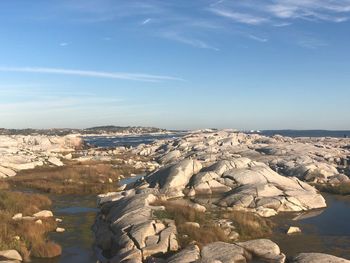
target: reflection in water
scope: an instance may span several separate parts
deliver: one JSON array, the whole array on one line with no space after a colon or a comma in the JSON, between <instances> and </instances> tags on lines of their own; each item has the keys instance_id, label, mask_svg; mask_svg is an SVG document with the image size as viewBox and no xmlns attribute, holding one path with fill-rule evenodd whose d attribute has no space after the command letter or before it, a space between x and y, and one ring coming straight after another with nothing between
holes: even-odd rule
<instances>
[{"instance_id":1,"label":"reflection in water","mask_svg":"<svg viewBox=\"0 0 350 263\"><path fill-rule=\"evenodd\" d=\"M350 223L350 196L338 196L327 194L323 194L327 202L327 209L313 211L297 216L289 214L279 215L273 219L278 226L275 230L275 232L271 239L276 242L287 256L292 256L298 253L305 252L319 252L326 253L350 259ZM289 226L299 226L303 233L291 235L286 235L286 232Z\"/></svg>"}]
</instances>

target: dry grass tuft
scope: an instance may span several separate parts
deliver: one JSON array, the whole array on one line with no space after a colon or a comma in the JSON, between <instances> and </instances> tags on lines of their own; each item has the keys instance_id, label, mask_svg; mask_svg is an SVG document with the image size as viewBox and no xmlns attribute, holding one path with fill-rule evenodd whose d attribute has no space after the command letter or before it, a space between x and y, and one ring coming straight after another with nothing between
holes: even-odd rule
<instances>
[{"instance_id":1,"label":"dry grass tuft","mask_svg":"<svg viewBox=\"0 0 350 263\"><path fill-rule=\"evenodd\" d=\"M271 220L261 217L253 213L244 211L234 211L227 213L223 214L223 218L231 220L236 228L238 233L240 234L240 239L245 240L249 239L265 237L271 235L272 233L273 224Z\"/></svg>"},{"instance_id":2,"label":"dry grass tuft","mask_svg":"<svg viewBox=\"0 0 350 263\"><path fill-rule=\"evenodd\" d=\"M0 196L0 250L13 249L17 250L22 256L25 261L30 261L30 256L49 257L54 257L60 254L60 246L47 240L47 233L56 229L57 224L53 218L42 219L42 224L36 224L34 220L13 220L12 216L17 213L23 213L23 215L30 215L43 209L48 209L52 202L45 196L37 194L26 194L17 192L1 191Z\"/></svg>"},{"instance_id":3,"label":"dry grass tuft","mask_svg":"<svg viewBox=\"0 0 350 263\"><path fill-rule=\"evenodd\" d=\"M32 250L32 256L42 258L52 258L61 255L62 251L61 247L57 244L51 241L45 241L41 242L38 242L33 245Z\"/></svg>"},{"instance_id":4,"label":"dry grass tuft","mask_svg":"<svg viewBox=\"0 0 350 263\"><path fill-rule=\"evenodd\" d=\"M5 180L1 179L0 180L0 190L8 189L9 187L9 185Z\"/></svg>"},{"instance_id":5,"label":"dry grass tuft","mask_svg":"<svg viewBox=\"0 0 350 263\"><path fill-rule=\"evenodd\" d=\"M0 191L0 210L3 211L14 214L17 213L22 213L25 215L31 215L43 209L49 208L51 205L51 200L47 197L43 195L37 194L29 194L18 192L4 191Z\"/></svg>"},{"instance_id":6,"label":"dry grass tuft","mask_svg":"<svg viewBox=\"0 0 350 263\"><path fill-rule=\"evenodd\" d=\"M178 233L178 239L181 247L186 247L189 243L195 242L199 247L203 247L205 245L216 241L220 241L229 242L228 238L222 229L214 223L214 221L210 218L208 213L199 212L194 209L187 206L171 203L171 201L158 201L152 205L161 205L165 207L165 211L158 210L153 214L159 219L170 219L174 220L177 227ZM185 224L187 222L196 222L200 224L200 228L191 225Z\"/></svg>"},{"instance_id":7,"label":"dry grass tuft","mask_svg":"<svg viewBox=\"0 0 350 263\"><path fill-rule=\"evenodd\" d=\"M139 171L128 165L122 165L115 167L110 163L94 163L90 162L89 164L83 163L73 163L60 167L43 167L30 170L22 171L16 176L8 180L11 185L23 187L28 187L49 193L62 194L89 194L102 193L115 190L116 186L116 182L120 179L120 175L128 176L132 173L138 173ZM110 183L110 178L113 182Z\"/></svg>"}]
</instances>

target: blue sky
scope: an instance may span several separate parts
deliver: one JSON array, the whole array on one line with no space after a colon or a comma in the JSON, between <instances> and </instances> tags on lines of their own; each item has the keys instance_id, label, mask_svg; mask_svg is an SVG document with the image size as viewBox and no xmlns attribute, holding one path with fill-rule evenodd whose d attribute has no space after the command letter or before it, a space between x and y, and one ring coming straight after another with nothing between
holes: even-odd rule
<instances>
[{"instance_id":1,"label":"blue sky","mask_svg":"<svg viewBox=\"0 0 350 263\"><path fill-rule=\"evenodd\" d=\"M250 129L350 129L350 0L335 1L331 0L192 0L51 0L2 0L0 7L0 127L14 128L85 127L110 124L155 126L174 129L191 129L208 127Z\"/></svg>"}]
</instances>

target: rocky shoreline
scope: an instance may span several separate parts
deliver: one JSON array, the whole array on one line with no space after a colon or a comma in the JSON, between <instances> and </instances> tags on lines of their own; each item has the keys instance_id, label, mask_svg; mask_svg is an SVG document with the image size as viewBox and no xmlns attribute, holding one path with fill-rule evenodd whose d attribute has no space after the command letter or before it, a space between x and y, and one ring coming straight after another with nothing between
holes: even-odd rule
<instances>
[{"instance_id":1,"label":"rocky shoreline","mask_svg":"<svg viewBox=\"0 0 350 263\"><path fill-rule=\"evenodd\" d=\"M287 259L276 243L266 239L257 239L242 241L237 229L231 228L222 239L204 244L192 240L184 247L178 232L185 225L188 229L205 227L193 221L179 223L172 218L158 217L159 211L166 211L166 203L179 199L184 209L204 215L214 208L222 213L236 211L251 213L263 218L272 217L282 212L301 212L326 207L326 202L320 193L314 188L313 184L330 185L344 185L350 183L348 161L350 157L350 138L294 138L278 136L269 137L256 134L247 134L229 130L217 131L206 130L193 132L176 139L159 140L147 145L142 144L135 148L118 147L113 149L83 149L83 139L77 135L57 136L44 136L0 135L0 178L14 177L20 171L42 166L63 166L67 161L86 162L102 162L121 161L133 167L147 171L147 174L134 182L124 185L115 186L116 191L97 196L100 209L93 227L96 241L95 248L102 262L249 262L255 259L271 262L350 262L348 260L317 253L303 253ZM215 201L209 204L198 202L197 197L216 195ZM225 228L220 223L219 228Z\"/></svg>"},{"instance_id":2,"label":"rocky shoreline","mask_svg":"<svg viewBox=\"0 0 350 263\"><path fill-rule=\"evenodd\" d=\"M101 262L249 262L253 257L270 262L285 262L286 258L279 250L278 245L269 240L261 239L242 242L212 242L200 248L193 239L193 245L186 247L179 247L177 226L172 219L159 220L155 215L157 210L165 210L165 206L153 206L159 200L172 200L182 198L191 198L198 195L220 194L221 198L212 205L224 211L240 210L252 212L263 217L271 217L280 212L304 211L326 207L325 201L316 189L306 182L325 183L349 183L348 176L340 172L342 164L349 158L349 139L331 139L325 138L313 139L299 138L295 139L279 136L269 137L225 131L205 132L194 133L172 141L157 141L150 145L141 145L135 149L129 150L136 154L150 157L158 162L161 166L158 170L131 184L123 186L126 190L98 196L101 209L94 226L97 246L100 250L100 255L109 255ZM350 261L328 255L315 253L303 253L288 260L292 262L348 262ZM205 206L190 199L188 207L202 212L208 210Z\"/></svg>"}]
</instances>

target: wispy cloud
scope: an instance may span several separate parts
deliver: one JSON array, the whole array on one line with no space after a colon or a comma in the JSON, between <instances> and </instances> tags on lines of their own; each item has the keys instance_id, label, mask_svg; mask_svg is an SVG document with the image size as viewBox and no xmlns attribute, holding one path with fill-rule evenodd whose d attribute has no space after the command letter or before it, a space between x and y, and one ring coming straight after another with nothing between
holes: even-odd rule
<instances>
[{"instance_id":1,"label":"wispy cloud","mask_svg":"<svg viewBox=\"0 0 350 263\"><path fill-rule=\"evenodd\" d=\"M292 23L288 22L280 22L273 25L275 27L284 27L292 25Z\"/></svg>"},{"instance_id":2,"label":"wispy cloud","mask_svg":"<svg viewBox=\"0 0 350 263\"><path fill-rule=\"evenodd\" d=\"M230 11L221 9L211 8L210 10L215 14L220 16L225 17L240 23L252 25L259 25L268 21L268 19L264 17L257 16L245 13L235 12Z\"/></svg>"},{"instance_id":3,"label":"wispy cloud","mask_svg":"<svg viewBox=\"0 0 350 263\"><path fill-rule=\"evenodd\" d=\"M304 48L311 49L315 49L324 47L328 46L328 43L323 40L312 37L302 37L297 43L299 46Z\"/></svg>"},{"instance_id":4,"label":"wispy cloud","mask_svg":"<svg viewBox=\"0 0 350 263\"><path fill-rule=\"evenodd\" d=\"M220 1L213 4L209 10L217 15L228 18L237 22L254 25L258 25L269 22L273 25L287 23L291 20L300 19L310 21L325 21L338 23L348 21L350 14L350 0L335 1L333 0L277 0L263 1L254 0L250 1L228 1L222 2Z\"/></svg>"},{"instance_id":5,"label":"wispy cloud","mask_svg":"<svg viewBox=\"0 0 350 263\"><path fill-rule=\"evenodd\" d=\"M163 34L163 38L171 40L204 50L219 50L215 45L210 43L213 39L220 40L219 34L246 36L250 34L249 28L253 27L261 31L254 31L254 36L263 34L263 38L259 37L261 42L270 39L266 32L274 34L274 30L264 30L270 28L275 29L294 25L297 21L305 23L323 22L328 23L342 23L350 20L350 0L269 0L265 1L257 0L241 0L237 1L221 0L191 1L186 2L186 8L181 1L141 0L126 1L112 0L63 0L51 5L46 5L51 7L50 19L60 19L64 17L66 22L87 23L123 23L123 29L138 33L142 30L142 34L146 34L157 37ZM161 32L176 32L176 34L165 34ZM306 32L310 28L306 27L301 31ZM242 35L239 31L246 31Z\"/></svg>"},{"instance_id":6,"label":"wispy cloud","mask_svg":"<svg viewBox=\"0 0 350 263\"><path fill-rule=\"evenodd\" d=\"M251 35L248 35L249 38L256 41L264 43L268 41L268 39L266 38L261 37L250 34Z\"/></svg>"},{"instance_id":7,"label":"wispy cloud","mask_svg":"<svg viewBox=\"0 0 350 263\"><path fill-rule=\"evenodd\" d=\"M189 45L196 48L207 49L213 50L215 51L219 51L219 48L212 46L201 40L194 38L185 36L175 32L166 32L162 34L162 36L168 39L176 41L184 44Z\"/></svg>"},{"instance_id":8,"label":"wispy cloud","mask_svg":"<svg viewBox=\"0 0 350 263\"><path fill-rule=\"evenodd\" d=\"M226 1L224 0L219 0L209 5L212 7L222 4L222 3Z\"/></svg>"},{"instance_id":9,"label":"wispy cloud","mask_svg":"<svg viewBox=\"0 0 350 263\"><path fill-rule=\"evenodd\" d=\"M142 21L141 25L145 25L149 23L149 21L150 23L152 19L150 18L148 18Z\"/></svg>"},{"instance_id":10,"label":"wispy cloud","mask_svg":"<svg viewBox=\"0 0 350 263\"><path fill-rule=\"evenodd\" d=\"M339 1L327 0L284 0L282 1L275 1L274 0L272 4L268 4L265 8L266 11L278 18L285 19L304 19L319 20L335 22L344 22L348 20L348 12L350 12L350 1L348 0Z\"/></svg>"},{"instance_id":11,"label":"wispy cloud","mask_svg":"<svg viewBox=\"0 0 350 263\"><path fill-rule=\"evenodd\" d=\"M70 44L66 42L61 42L59 45L62 47L68 46Z\"/></svg>"},{"instance_id":12,"label":"wispy cloud","mask_svg":"<svg viewBox=\"0 0 350 263\"><path fill-rule=\"evenodd\" d=\"M137 73L114 72L94 71L85 70L65 69L61 68L27 67L0 67L0 72L15 72L30 73L51 74L70 75L84 77L107 78L113 79L128 80L140 81L151 82L156 82L170 80L182 81L183 79L177 77L160 75L156 75Z\"/></svg>"}]
</instances>

